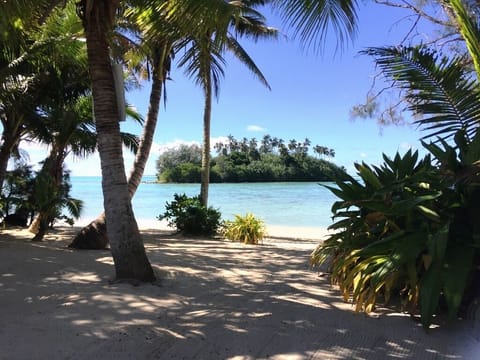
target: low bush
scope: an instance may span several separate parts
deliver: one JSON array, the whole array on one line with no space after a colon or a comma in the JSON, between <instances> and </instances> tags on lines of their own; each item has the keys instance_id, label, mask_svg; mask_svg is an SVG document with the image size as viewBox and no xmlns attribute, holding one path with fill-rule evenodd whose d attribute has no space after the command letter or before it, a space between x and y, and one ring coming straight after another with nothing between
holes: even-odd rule
<instances>
[{"instance_id":1,"label":"low bush","mask_svg":"<svg viewBox=\"0 0 480 360\"><path fill-rule=\"evenodd\" d=\"M223 225L222 232L223 236L228 239L235 241L240 241L246 244L258 244L266 235L266 231L265 226L263 221L252 214L248 212L245 216L235 215L235 220L231 221L225 221Z\"/></svg>"},{"instance_id":2,"label":"low bush","mask_svg":"<svg viewBox=\"0 0 480 360\"><path fill-rule=\"evenodd\" d=\"M166 211L157 217L158 220L167 219L169 227L175 227L178 232L190 235L204 235L208 236L216 234L217 230L220 225L221 213L212 207L208 207L208 208L201 204L200 196L190 197L184 194L174 194L174 201L166 203Z\"/></svg>"}]
</instances>

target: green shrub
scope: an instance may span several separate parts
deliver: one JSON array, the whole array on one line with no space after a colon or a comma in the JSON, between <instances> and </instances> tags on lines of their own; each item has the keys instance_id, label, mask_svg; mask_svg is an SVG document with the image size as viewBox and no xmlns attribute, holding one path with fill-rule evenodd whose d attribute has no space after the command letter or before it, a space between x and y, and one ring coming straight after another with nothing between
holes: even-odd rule
<instances>
[{"instance_id":1,"label":"green shrub","mask_svg":"<svg viewBox=\"0 0 480 360\"><path fill-rule=\"evenodd\" d=\"M425 327L429 326L435 313L439 312L441 304L445 304L451 317L455 317L466 294L471 292L476 264L478 260L479 231L469 219L479 207L469 210L473 192L472 184L468 185L468 191L451 177L445 175L445 169L432 166L430 155L418 162L418 153L409 151L402 157L397 154L393 160L384 155L384 164L380 167L356 164L358 180L351 178L347 181L336 181L336 187L327 187L340 199L331 206L334 218L339 220L329 227L336 231L313 252L311 260L314 266L328 261L331 271L331 281L339 285L345 300L353 300L357 310L372 311L379 300L388 301L391 295L397 294L413 313L419 308L422 322ZM451 149L445 143L443 151L450 153L448 157L458 167ZM441 157L440 147L435 147L436 152L437 158ZM442 161L443 167L448 164Z\"/></svg>"},{"instance_id":2,"label":"green shrub","mask_svg":"<svg viewBox=\"0 0 480 360\"><path fill-rule=\"evenodd\" d=\"M221 213L212 207L206 207L201 204L200 196L190 197L184 194L174 194L174 201L166 203L166 209L165 213L158 216L159 220L167 219L169 227L176 227L178 232L190 235L215 235L220 224Z\"/></svg>"},{"instance_id":3,"label":"green shrub","mask_svg":"<svg viewBox=\"0 0 480 360\"><path fill-rule=\"evenodd\" d=\"M225 238L235 241L240 241L246 244L258 244L266 235L266 231L264 223L261 219L257 218L251 213L247 213L245 216L235 215L235 220L231 221L225 221L223 225L222 233Z\"/></svg>"}]
</instances>

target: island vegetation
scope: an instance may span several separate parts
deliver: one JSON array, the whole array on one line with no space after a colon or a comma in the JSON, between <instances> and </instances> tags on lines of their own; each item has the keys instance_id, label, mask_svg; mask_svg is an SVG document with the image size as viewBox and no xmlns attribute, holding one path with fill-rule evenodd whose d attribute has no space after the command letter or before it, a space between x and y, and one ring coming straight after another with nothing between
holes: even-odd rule
<instances>
[{"instance_id":1,"label":"island vegetation","mask_svg":"<svg viewBox=\"0 0 480 360\"><path fill-rule=\"evenodd\" d=\"M264 135L260 142L255 138L239 140L230 135L225 143L218 142L214 145L217 155L211 159L210 182L216 183L261 182L308 181L332 181L339 178L346 178L346 171L329 160L336 155L334 149L318 145L311 147L311 141L307 138L302 141L292 140L286 142L282 139L268 135ZM195 144L191 145L183 145L171 149L161 154L157 161L157 180L162 183L199 183L201 179L201 147ZM310 154L312 149L314 155Z\"/></svg>"}]
</instances>

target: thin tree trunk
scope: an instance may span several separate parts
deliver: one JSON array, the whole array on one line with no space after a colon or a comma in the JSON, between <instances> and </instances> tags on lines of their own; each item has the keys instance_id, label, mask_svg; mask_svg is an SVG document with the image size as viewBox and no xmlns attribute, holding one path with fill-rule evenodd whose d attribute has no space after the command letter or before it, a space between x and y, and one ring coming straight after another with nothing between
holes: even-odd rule
<instances>
[{"instance_id":1,"label":"thin tree trunk","mask_svg":"<svg viewBox=\"0 0 480 360\"><path fill-rule=\"evenodd\" d=\"M165 79L166 73L164 70L164 61L167 55L168 48L166 45L161 51L161 56L157 64L154 64L153 70L151 90L148 110L135 160L128 180L128 188L130 197L132 199L141 182L146 164L150 153L159 113L159 106L161 101L163 84ZM105 213L103 213L83 228L75 237L69 247L80 249L103 249L107 247L109 241L108 240Z\"/></svg>"},{"instance_id":2,"label":"thin tree trunk","mask_svg":"<svg viewBox=\"0 0 480 360\"><path fill-rule=\"evenodd\" d=\"M211 77L210 71L207 71L205 81L205 101L204 105L203 128L203 141L202 156L201 179L201 184L200 195L201 201L204 206L208 206L209 178L210 180L210 131L212 98L212 94Z\"/></svg>"},{"instance_id":3,"label":"thin tree trunk","mask_svg":"<svg viewBox=\"0 0 480 360\"><path fill-rule=\"evenodd\" d=\"M35 235L32 239L32 241L38 242L42 241L47 231L48 227L48 220L44 215L40 214L38 214L34 221L36 220L37 222L37 226Z\"/></svg>"},{"instance_id":4,"label":"thin tree trunk","mask_svg":"<svg viewBox=\"0 0 480 360\"><path fill-rule=\"evenodd\" d=\"M8 148L9 148L5 142L4 142L2 147L0 149L0 188L1 190L3 188L3 184L5 180L7 172L8 164L11 152Z\"/></svg>"},{"instance_id":5,"label":"thin tree trunk","mask_svg":"<svg viewBox=\"0 0 480 360\"><path fill-rule=\"evenodd\" d=\"M63 180L63 165L65 157L65 153L64 148L56 146L54 142L47 158L44 162L41 172L46 173L49 178L53 180L53 192L50 196L56 196L56 194L61 188ZM49 224L52 220L52 212L55 208L44 208L39 210L39 211L31 223L28 229L31 233L36 234L32 241L42 241L45 234L47 233ZM54 207L57 205L52 203L51 206Z\"/></svg>"},{"instance_id":6,"label":"thin tree trunk","mask_svg":"<svg viewBox=\"0 0 480 360\"><path fill-rule=\"evenodd\" d=\"M2 140L2 145L0 148L0 189L2 189L6 176L7 172L8 164L13 148L14 149L16 141L19 123L16 123L12 130L11 126L7 129L3 129Z\"/></svg>"},{"instance_id":7,"label":"thin tree trunk","mask_svg":"<svg viewBox=\"0 0 480 360\"><path fill-rule=\"evenodd\" d=\"M143 177L145 167L149 157L157 123L159 112L159 106L161 101L163 84L165 80L164 63L167 54L167 45L162 50L158 63L154 65L152 79L152 83L148 111L141 138L133 166L128 179L128 187L130 196L132 199Z\"/></svg>"},{"instance_id":8,"label":"thin tree trunk","mask_svg":"<svg viewBox=\"0 0 480 360\"><path fill-rule=\"evenodd\" d=\"M116 279L132 279L142 281L155 281L153 270L146 255L145 250L132 209L125 172L122 151L122 146L112 71L110 61L106 31L109 21L115 12L118 2L91 0L86 0L84 4L83 13L87 44L88 60L92 85L96 123L98 147L101 162L102 178L102 186L106 219L108 224L107 231L116 272ZM87 1L93 8L86 5Z\"/></svg>"}]
</instances>

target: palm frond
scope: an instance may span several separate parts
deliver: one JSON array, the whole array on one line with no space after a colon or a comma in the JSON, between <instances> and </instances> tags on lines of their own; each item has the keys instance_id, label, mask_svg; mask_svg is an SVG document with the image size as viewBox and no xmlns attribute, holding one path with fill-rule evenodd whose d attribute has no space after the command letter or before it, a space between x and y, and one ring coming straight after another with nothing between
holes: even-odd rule
<instances>
[{"instance_id":1,"label":"palm frond","mask_svg":"<svg viewBox=\"0 0 480 360\"><path fill-rule=\"evenodd\" d=\"M321 45L324 44L329 31L331 30L335 33L337 41L337 46L343 47L347 41L355 36L357 21L357 2L354 0L320 0L316 1L306 0L272 0L273 6L281 16L285 23L294 29L294 37L298 38L307 48L313 47L315 51L321 50Z\"/></svg>"},{"instance_id":2,"label":"palm frond","mask_svg":"<svg viewBox=\"0 0 480 360\"><path fill-rule=\"evenodd\" d=\"M457 57L453 58L441 57L434 51L420 47L382 47L380 48L369 48L361 53L373 56L373 57L385 76L397 87L406 93L405 97L409 104L408 109L421 118L415 122L428 134L422 138L440 137L446 139L450 138L459 130L463 130L469 138L472 138L480 123L480 94L477 82L465 70L462 59Z\"/></svg>"},{"instance_id":3,"label":"palm frond","mask_svg":"<svg viewBox=\"0 0 480 360\"><path fill-rule=\"evenodd\" d=\"M449 0L448 2L451 6L454 12L456 19L457 24L461 34L465 41L468 49L473 61L477 75L477 79L480 79L480 27L477 19L471 16L466 9L462 0Z\"/></svg>"},{"instance_id":4,"label":"palm frond","mask_svg":"<svg viewBox=\"0 0 480 360\"><path fill-rule=\"evenodd\" d=\"M267 80L261 71L257 66L253 60L245 50L236 39L232 37L228 37L226 41L226 45L229 50L234 54L236 58L240 60L269 90L272 90Z\"/></svg>"},{"instance_id":5,"label":"palm frond","mask_svg":"<svg viewBox=\"0 0 480 360\"><path fill-rule=\"evenodd\" d=\"M143 116L139 113L135 107L129 104L127 104L126 109L126 115L135 122L140 125L143 126L144 122Z\"/></svg>"},{"instance_id":6,"label":"palm frond","mask_svg":"<svg viewBox=\"0 0 480 360\"><path fill-rule=\"evenodd\" d=\"M67 211L70 216L76 219L80 218L84 206L84 202L82 200L69 197L68 197L63 201L62 205Z\"/></svg>"},{"instance_id":7,"label":"palm frond","mask_svg":"<svg viewBox=\"0 0 480 360\"><path fill-rule=\"evenodd\" d=\"M120 133L123 145L133 153L135 154L137 152L139 144L139 139L136 135L129 133L122 132Z\"/></svg>"},{"instance_id":8,"label":"palm frond","mask_svg":"<svg viewBox=\"0 0 480 360\"><path fill-rule=\"evenodd\" d=\"M178 61L178 66L183 67L186 75L194 80L205 92L208 86L206 74L210 73L212 80L212 84L215 96L218 96L220 80L224 75L225 60L221 53L221 49L218 43L211 39L207 42L204 42L194 39L189 42L189 47Z\"/></svg>"}]
</instances>

